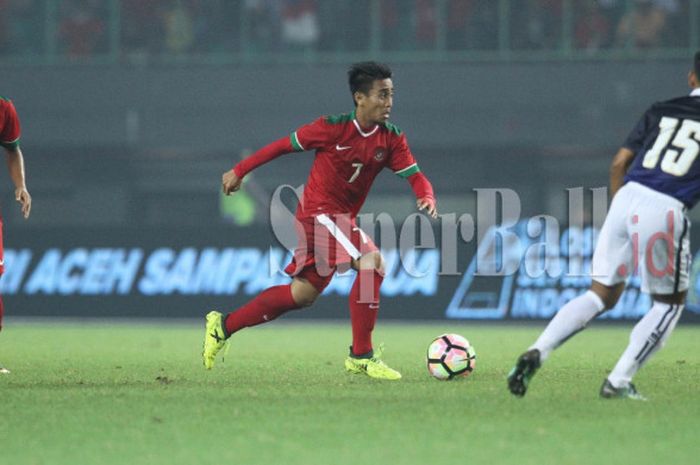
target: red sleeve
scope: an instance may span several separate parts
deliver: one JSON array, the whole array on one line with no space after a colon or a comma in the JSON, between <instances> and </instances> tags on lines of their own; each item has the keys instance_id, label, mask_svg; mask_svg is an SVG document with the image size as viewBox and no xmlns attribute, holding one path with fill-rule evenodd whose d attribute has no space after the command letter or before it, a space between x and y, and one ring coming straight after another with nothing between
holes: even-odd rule
<instances>
[{"instance_id":1,"label":"red sleeve","mask_svg":"<svg viewBox=\"0 0 700 465\"><path fill-rule=\"evenodd\" d=\"M401 135L394 137L391 144L391 154L388 165L392 170L396 174L403 178L407 178L419 171L419 169L415 159L409 148L405 135L401 133Z\"/></svg>"},{"instance_id":2,"label":"red sleeve","mask_svg":"<svg viewBox=\"0 0 700 465\"><path fill-rule=\"evenodd\" d=\"M14 149L19 145L20 133L21 133L19 120L14 105L9 101L4 101L1 107L3 114L2 123L2 127L0 127L0 145L10 149Z\"/></svg>"},{"instance_id":3,"label":"red sleeve","mask_svg":"<svg viewBox=\"0 0 700 465\"><path fill-rule=\"evenodd\" d=\"M417 199L430 198L434 200L434 192L431 184L427 177L421 172L414 157L409 148L405 135L403 133L393 138L392 144L391 157L389 161L389 167L400 177L407 179Z\"/></svg>"},{"instance_id":4,"label":"red sleeve","mask_svg":"<svg viewBox=\"0 0 700 465\"><path fill-rule=\"evenodd\" d=\"M433 188L430 182L426 176L421 172L417 172L407 178L414 192L417 199L428 198L435 199Z\"/></svg>"},{"instance_id":5,"label":"red sleeve","mask_svg":"<svg viewBox=\"0 0 700 465\"><path fill-rule=\"evenodd\" d=\"M290 134L290 142L295 151L315 150L330 146L336 142L334 140L335 128L340 125L333 125L328 122L325 117L320 117L314 121L301 127Z\"/></svg>"},{"instance_id":6,"label":"red sleeve","mask_svg":"<svg viewBox=\"0 0 700 465\"><path fill-rule=\"evenodd\" d=\"M285 137L265 146L240 162L234 167L234 171L237 177L241 178L259 166L272 160L284 154L290 153L295 151L290 141L290 137Z\"/></svg>"}]
</instances>

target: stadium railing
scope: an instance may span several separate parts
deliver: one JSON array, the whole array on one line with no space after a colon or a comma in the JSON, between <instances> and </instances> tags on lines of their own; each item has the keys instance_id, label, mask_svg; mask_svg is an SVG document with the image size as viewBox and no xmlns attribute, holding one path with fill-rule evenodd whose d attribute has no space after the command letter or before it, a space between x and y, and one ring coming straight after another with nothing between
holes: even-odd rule
<instances>
[{"instance_id":1,"label":"stadium railing","mask_svg":"<svg viewBox=\"0 0 700 465\"><path fill-rule=\"evenodd\" d=\"M494 61L519 60L618 60L648 58L683 58L700 47L700 0L611 0L605 1L535 0L280 0L271 2L235 0L141 2L133 0L104 0L97 2L66 0L38 0L31 2L3 2L0 7L0 56L3 64L143 64L320 63L347 62L370 58L396 62Z\"/></svg>"}]
</instances>

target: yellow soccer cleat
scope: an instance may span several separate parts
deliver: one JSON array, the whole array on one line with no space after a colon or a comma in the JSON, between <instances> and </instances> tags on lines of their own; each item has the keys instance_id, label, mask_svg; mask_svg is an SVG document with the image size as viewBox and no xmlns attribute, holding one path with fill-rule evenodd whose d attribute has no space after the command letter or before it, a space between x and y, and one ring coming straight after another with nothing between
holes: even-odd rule
<instances>
[{"instance_id":1,"label":"yellow soccer cleat","mask_svg":"<svg viewBox=\"0 0 700 465\"><path fill-rule=\"evenodd\" d=\"M211 311L206 316L205 334L202 353L203 363L206 369L210 369L214 366L216 355L227 345L227 341L224 329L223 315L219 312L215 311Z\"/></svg>"},{"instance_id":2,"label":"yellow soccer cleat","mask_svg":"<svg viewBox=\"0 0 700 465\"><path fill-rule=\"evenodd\" d=\"M378 379L393 380L401 379L401 374L397 371L387 366L381 359L381 355L383 354L384 346L382 343L378 349L371 358L355 358L351 356L348 356L345 361L345 367L348 372L355 374L363 373L372 378Z\"/></svg>"}]
</instances>

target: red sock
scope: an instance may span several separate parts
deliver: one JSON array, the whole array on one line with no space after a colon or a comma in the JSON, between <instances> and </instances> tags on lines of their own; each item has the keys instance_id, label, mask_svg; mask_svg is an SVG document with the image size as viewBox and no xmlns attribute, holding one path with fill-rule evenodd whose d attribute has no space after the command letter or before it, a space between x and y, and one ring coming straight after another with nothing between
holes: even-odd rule
<instances>
[{"instance_id":1,"label":"red sock","mask_svg":"<svg viewBox=\"0 0 700 465\"><path fill-rule=\"evenodd\" d=\"M378 313L379 305L379 290L383 279L383 275L373 269L368 270L360 270L358 273L350 293L349 300L350 313L353 339L352 352L355 355L362 355L370 353L373 349L372 344L372 333Z\"/></svg>"},{"instance_id":2,"label":"red sock","mask_svg":"<svg viewBox=\"0 0 700 465\"><path fill-rule=\"evenodd\" d=\"M228 314L225 319L225 328L228 335L229 335L243 328L253 326L273 320L286 312L300 307L293 299L291 291L291 285L281 285L268 288L252 300L235 311Z\"/></svg>"}]
</instances>

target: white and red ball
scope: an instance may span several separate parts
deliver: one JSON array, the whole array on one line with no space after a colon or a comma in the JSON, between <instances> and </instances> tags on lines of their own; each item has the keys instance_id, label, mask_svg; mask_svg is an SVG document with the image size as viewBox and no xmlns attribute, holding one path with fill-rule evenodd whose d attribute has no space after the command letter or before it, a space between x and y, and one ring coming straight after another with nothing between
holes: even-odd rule
<instances>
[{"instance_id":1,"label":"white and red ball","mask_svg":"<svg viewBox=\"0 0 700 465\"><path fill-rule=\"evenodd\" d=\"M443 334L434 339L429 346L427 352L427 364L428 370L432 376L440 380L449 380L470 375L474 371L476 360L476 354L473 348L467 339L460 335L456 334Z\"/></svg>"}]
</instances>

